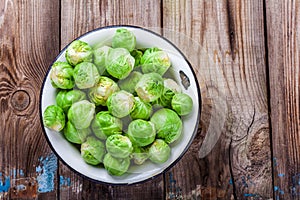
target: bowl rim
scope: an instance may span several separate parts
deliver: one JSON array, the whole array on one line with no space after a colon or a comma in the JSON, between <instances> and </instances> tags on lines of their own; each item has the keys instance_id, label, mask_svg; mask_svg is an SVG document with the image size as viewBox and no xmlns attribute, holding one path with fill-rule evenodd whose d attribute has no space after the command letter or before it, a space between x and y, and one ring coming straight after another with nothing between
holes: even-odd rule
<instances>
[{"instance_id":1,"label":"bowl rim","mask_svg":"<svg viewBox=\"0 0 300 200\"><path fill-rule=\"evenodd\" d=\"M73 172L80 176L80 177L85 178L93 182L108 185L122 186L138 184L148 182L146 181L152 180L164 174L177 164L182 158L186 153L190 147L197 133L199 126L202 108L202 102L200 89L199 82L197 78L196 74L190 62L178 47L165 37L153 31L146 28L140 26L130 25L107 25L109 26L104 26L88 31L81 35L75 38L66 45L65 46L53 60L48 67L47 71L45 75L40 89L39 102L40 125L41 125L43 133L46 139L46 140L52 151L61 162L65 165ZM52 144L46 132L45 127L43 121L42 101L45 84L48 76L51 70L52 66L57 60L66 50L70 44L74 41L84 37L95 32L106 29L114 29L117 28L128 28L137 29L148 32L160 38L168 43L178 51L178 52L183 58L188 65L193 75L194 80L195 79L198 96L199 111L197 115L196 124L194 128L193 133L188 143L184 149L178 157L168 166L163 170L159 172L153 176L139 181L127 183L112 183L95 179L90 177L83 174L79 171L75 169L65 161L61 157Z\"/></svg>"}]
</instances>

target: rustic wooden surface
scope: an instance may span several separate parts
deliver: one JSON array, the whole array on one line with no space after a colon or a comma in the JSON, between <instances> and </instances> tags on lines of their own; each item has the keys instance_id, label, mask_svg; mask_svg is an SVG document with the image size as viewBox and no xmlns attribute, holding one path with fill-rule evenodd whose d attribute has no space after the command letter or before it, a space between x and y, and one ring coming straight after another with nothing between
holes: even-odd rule
<instances>
[{"instance_id":1,"label":"rustic wooden surface","mask_svg":"<svg viewBox=\"0 0 300 200\"><path fill-rule=\"evenodd\" d=\"M300 2L284 0L247 1L223 0L214 1L206 0L133 0L63 0L59 1L35 0L1 0L0 5L0 132L0 199L225 199L300 199L300 69L299 64ZM131 186L113 186L95 183L76 174L55 157L48 145L41 128L39 114L39 94L43 79L51 62L64 46L80 35L95 28L119 24L126 24L146 27L163 35L176 44L186 55L192 64L199 80L203 100L201 121L197 136L185 156L170 170L157 178L144 183Z\"/></svg>"},{"instance_id":2,"label":"rustic wooden surface","mask_svg":"<svg viewBox=\"0 0 300 200\"><path fill-rule=\"evenodd\" d=\"M0 199L18 198L18 196L31 197L39 196L39 198L55 198L57 192L55 188L49 187L41 182L41 178L44 178L47 172L42 175L36 168L43 168L43 162L45 157L52 153L42 133L39 115L39 94L43 77L46 73L48 66L55 56L59 51L59 16L58 14L59 2L41 1L1 1L0 6L0 110L1 114L0 125L1 129L0 134ZM27 191L22 191L18 186L26 186ZM57 174L50 170L48 174L49 176ZM38 180L40 187L40 193L38 194L37 190Z\"/></svg>"},{"instance_id":3,"label":"rustic wooden surface","mask_svg":"<svg viewBox=\"0 0 300 200\"><path fill-rule=\"evenodd\" d=\"M299 199L300 197L300 133L300 73L299 60L300 40L299 36L300 30L299 26L300 18L299 12L300 6L300 2L296 1L292 2L288 1L267 1L268 6L266 11L267 31L268 43L267 41L268 53L268 66L270 81L270 112L271 116L273 156L274 175L274 194L277 199Z\"/></svg>"}]
</instances>

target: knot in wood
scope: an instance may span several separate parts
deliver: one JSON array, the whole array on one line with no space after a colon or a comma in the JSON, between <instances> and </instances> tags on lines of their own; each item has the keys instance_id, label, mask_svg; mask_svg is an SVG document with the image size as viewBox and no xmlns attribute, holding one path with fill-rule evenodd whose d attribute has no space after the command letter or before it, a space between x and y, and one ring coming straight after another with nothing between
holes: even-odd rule
<instances>
[{"instance_id":1,"label":"knot in wood","mask_svg":"<svg viewBox=\"0 0 300 200\"><path fill-rule=\"evenodd\" d=\"M18 111L22 111L26 109L29 106L30 102L30 97L28 93L24 90L18 90L14 92L11 98L11 103L12 107Z\"/></svg>"}]
</instances>

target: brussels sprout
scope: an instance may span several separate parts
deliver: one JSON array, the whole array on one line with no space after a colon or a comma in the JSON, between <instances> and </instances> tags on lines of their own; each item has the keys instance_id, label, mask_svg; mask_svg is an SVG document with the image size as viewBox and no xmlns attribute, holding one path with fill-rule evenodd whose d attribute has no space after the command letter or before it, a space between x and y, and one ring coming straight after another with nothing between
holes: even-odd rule
<instances>
[{"instance_id":1,"label":"brussels sprout","mask_svg":"<svg viewBox=\"0 0 300 200\"><path fill-rule=\"evenodd\" d=\"M120 88L123 90L127 91L131 93L134 93L135 91L135 87L138 82L140 79L142 75L140 72L134 71L129 75L129 76L124 79L119 81L118 83Z\"/></svg>"},{"instance_id":2,"label":"brussels sprout","mask_svg":"<svg viewBox=\"0 0 300 200\"><path fill-rule=\"evenodd\" d=\"M171 143L177 140L180 136L182 132L182 122L176 112L170 109L164 108L162 108L153 114L150 120L155 126L157 133L157 138L159 138L164 139L167 144Z\"/></svg>"},{"instance_id":3,"label":"brussels sprout","mask_svg":"<svg viewBox=\"0 0 300 200\"><path fill-rule=\"evenodd\" d=\"M68 112L68 118L70 122L72 122L76 129L84 129L89 127L94 117L95 111L95 105L86 100L82 100L75 103L71 106Z\"/></svg>"},{"instance_id":4,"label":"brussels sprout","mask_svg":"<svg viewBox=\"0 0 300 200\"><path fill-rule=\"evenodd\" d=\"M113 116L107 111L102 111L98 113L97 113L92 123L92 129L95 135L99 138L104 140L111 135L116 134L122 134L122 122L120 119Z\"/></svg>"},{"instance_id":5,"label":"brussels sprout","mask_svg":"<svg viewBox=\"0 0 300 200\"><path fill-rule=\"evenodd\" d=\"M135 104L134 108L130 114L131 118L134 119L142 119L146 120L149 119L152 113L152 107L150 103L143 102L139 97L135 97Z\"/></svg>"},{"instance_id":6,"label":"brussels sprout","mask_svg":"<svg viewBox=\"0 0 300 200\"><path fill-rule=\"evenodd\" d=\"M87 99L86 98L86 94L83 92L79 90L75 90L76 89L72 90L63 90L59 91L56 97L56 101L57 105L61 107L64 111L66 113L67 113L72 104L79 101Z\"/></svg>"},{"instance_id":7,"label":"brussels sprout","mask_svg":"<svg viewBox=\"0 0 300 200\"><path fill-rule=\"evenodd\" d=\"M53 105L49 105L45 110L43 114L43 122L46 127L55 131L60 131L64 128L65 124L65 115L63 110L59 106Z\"/></svg>"},{"instance_id":8,"label":"brussels sprout","mask_svg":"<svg viewBox=\"0 0 300 200\"><path fill-rule=\"evenodd\" d=\"M116 49L111 49L108 54L106 65L106 69L109 74L114 77L118 79L123 79L127 77L130 73L133 70L135 61L133 57L130 55L129 51L123 48L114 48Z\"/></svg>"},{"instance_id":9,"label":"brussels sprout","mask_svg":"<svg viewBox=\"0 0 300 200\"><path fill-rule=\"evenodd\" d=\"M106 153L105 146L103 142L99 140L94 137L91 136L87 138L86 142L82 143L81 148L81 155L86 163L93 165L97 165L103 162L103 159Z\"/></svg>"},{"instance_id":10,"label":"brussels sprout","mask_svg":"<svg viewBox=\"0 0 300 200\"><path fill-rule=\"evenodd\" d=\"M156 133L154 125L152 122L143 120L141 119L136 119L129 124L128 129L128 133L127 133L131 141L138 146L146 146L152 143L155 139Z\"/></svg>"},{"instance_id":11,"label":"brussels sprout","mask_svg":"<svg viewBox=\"0 0 300 200\"><path fill-rule=\"evenodd\" d=\"M134 145L133 147L133 151L131 155L132 160L133 158L134 163L138 165L142 165L149 157L148 149L150 148L145 147L141 147Z\"/></svg>"},{"instance_id":12,"label":"brussels sprout","mask_svg":"<svg viewBox=\"0 0 300 200\"><path fill-rule=\"evenodd\" d=\"M164 86L166 90L170 90L174 92L175 93L181 93L182 91L181 92L181 87L177 84L175 80L169 78L165 78L167 79L164 79Z\"/></svg>"},{"instance_id":13,"label":"brussels sprout","mask_svg":"<svg viewBox=\"0 0 300 200\"><path fill-rule=\"evenodd\" d=\"M93 58L93 54L92 47L87 43L79 40L75 40L67 47L65 56L68 63L74 66L82 62L92 62Z\"/></svg>"},{"instance_id":14,"label":"brussels sprout","mask_svg":"<svg viewBox=\"0 0 300 200\"><path fill-rule=\"evenodd\" d=\"M135 49L136 43L136 38L134 34L130 31L127 29L123 28L118 28L113 36L112 41L112 47L115 48L124 48L128 50L130 52Z\"/></svg>"},{"instance_id":15,"label":"brussels sprout","mask_svg":"<svg viewBox=\"0 0 300 200\"><path fill-rule=\"evenodd\" d=\"M76 86L80 89L85 89L90 88L94 86L97 84L100 78L100 76L96 67L93 63L87 62L82 62L74 67L74 77Z\"/></svg>"},{"instance_id":16,"label":"brussels sprout","mask_svg":"<svg viewBox=\"0 0 300 200\"><path fill-rule=\"evenodd\" d=\"M127 92L123 90L121 90L119 91L114 93L108 98L107 103L108 111L114 116L120 118L122 118L130 114L130 112L134 109L134 105L135 101L134 96L130 93Z\"/></svg>"},{"instance_id":17,"label":"brussels sprout","mask_svg":"<svg viewBox=\"0 0 300 200\"><path fill-rule=\"evenodd\" d=\"M65 62L56 61L52 66L51 72L50 73L50 77L51 83L54 88L68 89L72 89L75 85L74 79L73 77L74 71L72 66Z\"/></svg>"},{"instance_id":18,"label":"brussels sprout","mask_svg":"<svg viewBox=\"0 0 300 200\"><path fill-rule=\"evenodd\" d=\"M154 48L150 48L145 51L140 61L143 73L147 73L154 72L158 73L161 75L163 75L168 69L171 65L170 59L167 53L156 47L152 47Z\"/></svg>"},{"instance_id":19,"label":"brussels sprout","mask_svg":"<svg viewBox=\"0 0 300 200\"><path fill-rule=\"evenodd\" d=\"M135 92L136 90L137 94L143 101L148 102L153 102L157 100L162 94L164 87L163 79L160 74L154 73L143 74L139 81L136 85L135 88Z\"/></svg>"},{"instance_id":20,"label":"brussels sprout","mask_svg":"<svg viewBox=\"0 0 300 200\"><path fill-rule=\"evenodd\" d=\"M87 136L91 134L91 132L90 128L80 129L75 128L75 126L69 121L68 120L64 129L64 135L67 140L73 143L80 144L81 144L86 140Z\"/></svg>"},{"instance_id":21,"label":"brussels sprout","mask_svg":"<svg viewBox=\"0 0 300 200\"><path fill-rule=\"evenodd\" d=\"M156 139L150 147L149 150L149 159L153 162L159 164L166 162L169 158L171 153L171 150L167 143L163 140L161 139Z\"/></svg>"},{"instance_id":22,"label":"brussels sprout","mask_svg":"<svg viewBox=\"0 0 300 200\"><path fill-rule=\"evenodd\" d=\"M103 46L101 47L100 47L94 50L94 62L97 67L98 71L100 74L101 75L103 74L106 69L106 62L109 50L112 48L108 46Z\"/></svg>"},{"instance_id":23,"label":"brussels sprout","mask_svg":"<svg viewBox=\"0 0 300 200\"><path fill-rule=\"evenodd\" d=\"M181 89L179 85L172 79L171 79L167 78L169 79L164 79L164 88L163 92L161 96L157 101L157 103L163 107L171 108L171 102L172 98L176 93L180 93L181 91Z\"/></svg>"},{"instance_id":24,"label":"brussels sprout","mask_svg":"<svg viewBox=\"0 0 300 200\"><path fill-rule=\"evenodd\" d=\"M117 158L125 158L129 156L133 150L133 148L132 143L128 137L123 135L117 134L116 134L108 137L106 141L106 148L108 153Z\"/></svg>"},{"instance_id":25,"label":"brussels sprout","mask_svg":"<svg viewBox=\"0 0 300 200\"><path fill-rule=\"evenodd\" d=\"M116 158L111 155L108 153L104 156L103 163L105 168L109 173L110 174L116 176L120 176L127 172L128 168L129 170L130 163L130 159L129 157L123 158Z\"/></svg>"},{"instance_id":26,"label":"brussels sprout","mask_svg":"<svg viewBox=\"0 0 300 200\"><path fill-rule=\"evenodd\" d=\"M89 89L89 99L97 106L99 105L106 106L106 102L109 96L115 92L120 90L117 84L111 79L105 76L100 76L100 79L98 83L93 87Z\"/></svg>"},{"instance_id":27,"label":"brussels sprout","mask_svg":"<svg viewBox=\"0 0 300 200\"><path fill-rule=\"evenodd\" d=\"M140 50L134 49L134 50L130 52L133 57L134 57L135 61L134 67L136 68L140 66L140 62L143 55L143 52Z\"/></svg>"},{"instance_id":28,"label":"brussels sprout","mask_svg":"<svg viewBox=\"0 0 300 200\"><path fill-rule=\"evenodd\" d=\"M187 115L192 111L193 106L193 102L192 98L188 95L183 93L178 93L173 96L171 104L172 105L172 109L176 111L178 115L182 116Z\"/></svg>"}]
</instances>

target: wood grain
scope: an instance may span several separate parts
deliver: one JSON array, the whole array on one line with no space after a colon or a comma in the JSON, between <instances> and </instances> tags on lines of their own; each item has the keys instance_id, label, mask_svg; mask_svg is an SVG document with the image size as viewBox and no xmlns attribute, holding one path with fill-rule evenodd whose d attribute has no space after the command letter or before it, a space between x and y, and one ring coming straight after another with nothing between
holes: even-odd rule
<instances>
[{"instance_id":1,"label":"wood grain","mask_svg":"<svg viewBox=\"0 0 300 200\"><path fill-rule=\"evenodd\" d=\"M222 0L218 1L202 0L156 0L152 1L132 0L64 0L59 1L35 0L2 0L0 6L0 146L0 199L227 199L300 199L300 95L299 38L300 2L274 0L258 1ZM146 27L164 35L180 48L190 61L194 68L200 85L203 104L199 129L195 139L188 151L176 165L162 176L144 183L128 186L112 186L93 182L80 176L72 171L55 157L45 139L40 125L39 110L39 94L43 79L51 62L64 46L82 34L100 26L126 24ZM50 180L50 185L41 188L44 183L39 181Z\"/></svg>"},{"instance_id":2,"label":"wood grain","mask_svg":"<svg viewBox=\"0 0 300 200\"><path fill-rule=\"evenodd\" d=\"M37 176L36 167L41 165L40 158L48 156L51 152L49 147L41 130L39 114L39 94L43 78L52 60L58 52L59 46L59 41L58 34L59 30L58 15L59 7L58 2L40 1L14 1L6 0L1 2L0 7L0 111L1 115L0 122L1 131L0 144L0 162L1 184L5 177L8 179L10 184L6 191L0 191L0 195L5 199L18 198L28 198L37 197L43 199L52 199L56 197L56 192L55 188L46 195L38 192L37 188L27 186L27 190L18 193L18 184L27 179L37 183ZM53 186L56 187L54 179Z\"/></svg>"},{"instance_id":3,"label":"wood grain","mask_svg":"<svg viewBox=\"0 0 300 200\"><path fill-rule=\"evenodd\" d=\"M234 198L238 199L253 198L266 199L272 197L272 179L268 113L265 49L264 38L263 2L254 1L172 1L164 0L163 25L165 35L181 47L193 64L201 84L201 89L203 93L203 114L201 118L201 125L202 129L190 150L184 158L171 171L181 188L184 198L224 199ZM221 127L218 120L226 112L226 121ZM184 33L185 36L177 36ZM208 147L203 150L202 146ZM221 132L216 135L216 131ZM209 128L214 126L218 128Z\"/></svg>"},{"instance_id":4,"label":"wood grain","mask_svg":"<svg viewBox=\"0 0 300 200\"><path fill-rule=\"evenodd\" d=\"M97 0L82 0L78 1L72 0L71 1L63 0L61 4L61 11L61 30L62 36L61 43L62 47L80 35L96 28L102 27L110 25L132 25L146 27L161 27L160 6L160 0L151 1L129 0L105 0L101 1Z\"/></svg>"},{"instance_id":5,"label":"wood grain","mask_svg":"<svg viewBox=\"0 0 300 200\"><path fill-rule=\"evenodd\" d=\"M132 0L120 1L122 0L102 1L90 0L70 1L64 0L61 4L61 49L68 43L80 35L95 28L111 25L117 25L121 24L132 25L147 27L161 27L160 6L160 1L158 0L146 2L137 0L131 1ZM129 186L111 186L95 183L87 180L75 174L63 165L60 163L60 174L61 176L70 178L71 183L69 187L65 187L60 193L60 197L63 199L78 199L83 197L87 199L162 199L164 196L164 185L162 176L142 184L140 184Z\"/></svg>"},{"instance_id":6,"label":"wood grain","mask_svg":"<svg viewBox=\"0 0 300 200\"><path fill-rule=\"evenodd\" d=\"M300 31L299 27L300 19L300 1L266 1L266 15L267 29L268 49L270 88L271 120L272 126L272 130L274 177L274 193L276 199L300 199L300 136L300 78L299 55L300 45L299 35Z\"/></svg>"}]
</instances>

